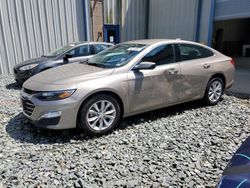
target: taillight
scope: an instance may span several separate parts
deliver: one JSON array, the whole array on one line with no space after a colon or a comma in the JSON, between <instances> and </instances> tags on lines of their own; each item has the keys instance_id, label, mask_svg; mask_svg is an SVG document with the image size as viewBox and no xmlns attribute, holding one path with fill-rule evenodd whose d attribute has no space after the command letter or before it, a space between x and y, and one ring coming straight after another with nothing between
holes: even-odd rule
<instances>
[{"instance_id":1,"label":"taillight","mask_svg":"<svg viewBox=\"0 0 250 188\"><path fill-rule=\"evenodd\" d=\"M235 62L232 58L230 62L230 63L234 65L235 67Z\"/></svg>"}]
</instances>

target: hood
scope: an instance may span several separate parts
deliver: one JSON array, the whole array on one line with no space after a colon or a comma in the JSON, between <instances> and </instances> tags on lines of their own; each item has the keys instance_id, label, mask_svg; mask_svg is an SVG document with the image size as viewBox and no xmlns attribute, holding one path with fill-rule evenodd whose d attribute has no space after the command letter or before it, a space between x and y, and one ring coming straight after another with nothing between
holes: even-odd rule
<instances>
[{"instance_id":1,"label":"hood","mask_svg":"<svg viewBox=\"0 0 250 188\"><path fill-rule=\"evenodd\" d=\"M33 58L22 62L16 65L17 68L27 65L38 63L40 63L48 61L50 58L46 57L36 57L38 58Z\"/></svg>"},{"instance_id":2,"label":"hood","mask_svg":"<svg viewBox=\"0 0 250 188\"><path fill-rule=\"evenodd\" d=\"M47 70L35 75L28 80L29 82L33 81L41 84L58 85L64 85L76 83L87 80L108 76L112 73L114 69L106 69L90 65L88 65L81 63L72 63L70 64L64 65Z\"/></svg>"}]
</instances>

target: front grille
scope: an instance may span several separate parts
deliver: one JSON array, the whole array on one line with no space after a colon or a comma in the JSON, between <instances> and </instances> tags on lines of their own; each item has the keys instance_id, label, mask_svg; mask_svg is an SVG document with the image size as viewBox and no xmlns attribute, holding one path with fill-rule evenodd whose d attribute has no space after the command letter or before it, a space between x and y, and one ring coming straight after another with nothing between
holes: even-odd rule
<instances>
[{"instance_id":1,"label":"front grille","mask_svg":"<svg viewBox=\"0 0 250 188\"><path fill-rule=\"evenodd\" d=\"M31 101L23 98L20 100L22 100L22 104L24 113L30 116L33 112L35 106L34 105Z\"/></svg>"}]
</instances>

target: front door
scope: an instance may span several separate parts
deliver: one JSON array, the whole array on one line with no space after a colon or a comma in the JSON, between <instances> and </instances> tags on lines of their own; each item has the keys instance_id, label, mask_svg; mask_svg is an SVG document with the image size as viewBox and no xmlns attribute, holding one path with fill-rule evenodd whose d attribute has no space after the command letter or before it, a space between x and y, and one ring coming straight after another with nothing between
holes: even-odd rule
<instances>
[{"instance_id":1,"label":"front door","mask_svg":"<svg viewBox=\"0 0 250 188\"><path fill-rule=\"evenodd\" d=\"M156 68L152 70L138 70L132 71L128 73L129 95L131 112L144 111L153 108L162 107L174 103L178 101L179 84L180 72L179 63L175 63L174 49L173 45L166 44L158 47L154 49L145 56L140 62L152 62L156 63Z\"/></svg>"}]
</instances>

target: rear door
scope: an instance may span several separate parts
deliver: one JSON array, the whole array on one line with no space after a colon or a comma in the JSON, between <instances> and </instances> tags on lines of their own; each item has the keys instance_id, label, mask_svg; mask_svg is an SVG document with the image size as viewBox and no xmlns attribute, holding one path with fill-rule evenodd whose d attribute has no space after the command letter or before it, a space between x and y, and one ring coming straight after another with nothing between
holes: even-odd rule
<instances>
[{"instance_id":1,"label":"rear door","mask_svg":"<svg viewBox=\"0 0 250 188\"><path fill-rule=\"evenodd\" d=\"M175 44L177 60L180 64L180 78L181 82L180 87L180 91L179 95L180 97L180 101L192 100L197 99L203 97L207 84L207 83L213 72L212 61L213 52L208 49L201 46L190 44L181 43L181 44Z\"/></svg>"},{"instance_id":2,"label":"rear door","mask_svg":"<svg viewBox=\"0 0 250 188\"><path fill-rule=\"evenodd\" d=\"M152 50L146 55L142 58L140 62L152 62L156 63L156 68L152 70L132 70L128 73L129 91L129 97L131 106L131 112L142 111L153 108L161 107L174 103L178 101L179 86L180 70L179 63L175 62L174 50L174 46L170 44L164 44Z\"/></svg>"}]
</instances>

